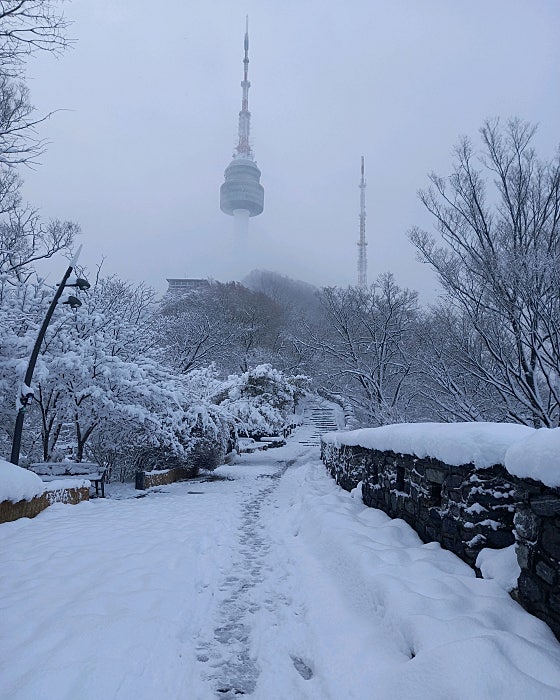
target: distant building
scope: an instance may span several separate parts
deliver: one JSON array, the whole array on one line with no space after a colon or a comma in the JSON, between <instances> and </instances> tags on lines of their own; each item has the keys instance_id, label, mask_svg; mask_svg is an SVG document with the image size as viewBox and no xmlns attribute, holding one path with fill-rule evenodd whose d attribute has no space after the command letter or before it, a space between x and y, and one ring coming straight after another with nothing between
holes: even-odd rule
<instances>
[{"instance_id":1,"label":"distant building","mask_svg":"<svg viewBox=\"0 0 560 700\"><path fill-rule=\"evenodd\" d=\"M169 286L166 294L174 295L210 287L210 282L206 279L182 278L168 278L167 281Z\"/></svg>"}]
</instances>

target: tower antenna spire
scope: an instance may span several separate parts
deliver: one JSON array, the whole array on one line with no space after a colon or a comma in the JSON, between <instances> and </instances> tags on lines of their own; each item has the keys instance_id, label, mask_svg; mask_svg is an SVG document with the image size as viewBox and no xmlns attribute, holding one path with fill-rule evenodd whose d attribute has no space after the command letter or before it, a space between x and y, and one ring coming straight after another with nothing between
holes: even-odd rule
<instances>
[{"instance_id":1,"label":"tower antenna spire","mask_svg":"<svg viewBox=\"0 0 560 700\"><path fill-rule=\"evenodd\" d=\"M249 89L251 84L248 78L249 56L249 43L248 14L246 17L246 29L244 39L244 54L243 63L244 67L243 80L241 83L242 91L242 107L239 114L238 143L236 149L238 157L253 158L252 151L250 145L250 128L249 93Z\"/></svg>"},{"instance_id":2,"label":"tower antenna spire","mask_svg":"<svg viewBox=\"0 0 560 700\"><path fill-rule=\"evenodd\" d=\"M360 211L359 220L360 224L359 229L358 254L358 286L363 289L367 288L367 258L366 223L365 195L366 183L364 173L364 155L361 158L361 179L359 187L360 189Z\"/></svg>"}]
</instances>

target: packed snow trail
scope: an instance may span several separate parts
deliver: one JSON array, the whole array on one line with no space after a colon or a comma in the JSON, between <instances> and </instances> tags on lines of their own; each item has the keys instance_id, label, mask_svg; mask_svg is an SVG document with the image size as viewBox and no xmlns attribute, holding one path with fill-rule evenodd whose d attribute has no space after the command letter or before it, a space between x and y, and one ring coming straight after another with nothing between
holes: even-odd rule
<instances>
[{"instance_id":1,"label":"packed snow trail","mask_svg":"<svg viewBox=\"0 0 560 700\"><path fill-rule=\"evenodd\" d=\"M218 468L219 480L186 482L150 491L143 498L101 499L76 506L53 505L36 518L0 525L0 697L12 700L203 700L246 697L262 700L513 700L560 699L560 647L545 624L524 612L495 582L477 579L467 565L434 543L424 545L405 523L363 506L359 498L339 490L318 460L316 423L337 420L309 407L303 424L285 447L239 457L237 464Z\"/></svg>"},{"instance_id":2,"label":"packed snow trail","mask_svg":"<svg viewBox=\"0 0 560 700\"><path fill-rule=\"evenodd\" d=\"M203 663L207 663L213 670L205 676L215 682L217 692L226 697L252 693L255 689L259 671L250 649L250 623L247 617L259 611L259 605L254 595L254 588L263 582L263 571L265 559L270 550L270 543L267 539L260 522L261 508L270 501L278 481L291 462L279 462L275 473L261 475L261 479L270 479L270 484L259 490L242 506L239 533L239 558L229 570L218 590L228 595L219 604L212 639L199 639L197 659Z\"/></svg>"}]
</instances>

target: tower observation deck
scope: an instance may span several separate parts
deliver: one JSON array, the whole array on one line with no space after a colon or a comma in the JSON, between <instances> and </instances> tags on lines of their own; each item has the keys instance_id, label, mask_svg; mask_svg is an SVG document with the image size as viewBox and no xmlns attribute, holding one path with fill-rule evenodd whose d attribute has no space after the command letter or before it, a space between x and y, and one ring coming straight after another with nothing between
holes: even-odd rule
<instances>
[{"instance_id":1,"label":"tower observation deck","mask_svg":"<svg viewBox=\"0 0 560 700\"><path fill-rule=\"evenodd\" d=\"M233 155L233 159L226 169L224 174L225 180L220 189L220 207L223 212L241 221L245 221L249 218L261 214L264 208L264 190L260 182L261 173L254 159L250 143L250 114L248 106L248 95L250 84L248 77L248 59L249 40L247 19L244 41L244 77L241 83L242 91L242 108L239 114L238 144Z\"/></svg>"}]
</instances>

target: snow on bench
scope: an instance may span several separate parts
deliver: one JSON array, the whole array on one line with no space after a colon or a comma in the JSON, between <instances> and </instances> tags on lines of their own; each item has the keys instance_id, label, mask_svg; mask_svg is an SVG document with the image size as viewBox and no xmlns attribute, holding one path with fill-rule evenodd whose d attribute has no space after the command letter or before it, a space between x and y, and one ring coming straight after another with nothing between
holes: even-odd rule
<instances>
[{"instance_id":1,"label":"snow on bench","mask_svg":"<svg viewBox=\"0 0 560 700\"><path fill-rule=\"evenodd\" d=\"M71 479L81 478L90 481L95 487L95 493L98 497L101 490L101 497L105 497L104 488L106 477L106 469L102 469L97 463L89 462L76 462L64 461L62 462L50 462L34 463L29 466L29 470L39 476L43 482L65 481Z\"/></svg>"},{"instance_id":2,"label":"snow on bench","mask_svg":"<svg viewBox=\"0 0 560 700\"><path fill-rule=\"evenodd\" d=\"M243 453L251 453L260 450L265 450L269 447L268 443L264 442L258 442L251 438L239 438L237 442L237 450L240 454Z\"/></svg>"}]
</instances>

